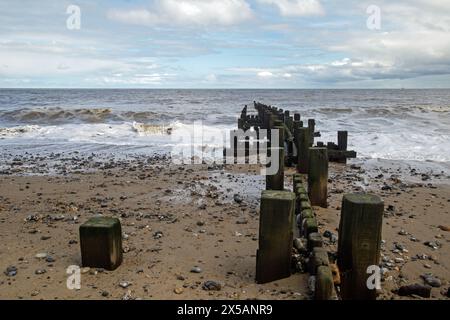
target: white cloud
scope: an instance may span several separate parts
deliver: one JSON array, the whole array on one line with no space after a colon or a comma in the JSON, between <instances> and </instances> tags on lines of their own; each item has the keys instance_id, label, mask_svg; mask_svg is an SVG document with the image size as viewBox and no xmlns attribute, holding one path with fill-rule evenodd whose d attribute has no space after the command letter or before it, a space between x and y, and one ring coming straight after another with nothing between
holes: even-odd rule
<instances>
[{"instance_id":1,"label":"white cloud","mask_svg":"<svg viewBox=\"0 0 450 320\"><path fill-rule=\"evenodd\" d=\"M274 76L274 74L272 72L268 71L261 71L257 73L257 76L263 78L269 78Z\"/></svg>"},{"instance_id":2,"label":"white cloud","mask_svg":"<svg viewBox=\"0 0 450 320\"><path fill-rule=\"evenodd\" d=\"M224 26L229 26L243 22L252 18L253 14L249 4L244 0L158 0L155 5L151 10L145 9L138 9L125 11L117 9L110 10L107 16L111 19L125 23L139 25L152 26L170 24L197 26L217 25Z\"/></svg>"},{"instance_id":3,"label":"white cloud","mask_svg":"<svg viewBox=\"0 0 450 320\"><path fill-rule=\"evenodd\" d=\"M122 68L126 65L117 61L102 59L83 57L73 57L61 55L46 54L37 52L7 51L0 51L0 59L4 64L0 66L0 75L9 77L52 76L73 75L94 72L103 70L118 69Z\"/></svg>"},{"instance_id":4,"label":"white cloud","mask_svg":"<svg viewBox=\"0 0 450 320\"><path fill-rule=\"evenodd\" d=\"M319 0L258 0L260 3L273 5L277 7L281 15L286 17L291 16L301 16L322 15L324 14L324 10Z\"/></svg>"},{"instance_id":5,"label":"white cloud","mask_svg":"<svg viewBox=\"0 0 450 320\"><path fill-rule=\"evenodd\" d=\"M217 80L217 76L214 74L210 74L206 76L205 79L208 82L216 82Z\"/></svg>"}]
</instances>

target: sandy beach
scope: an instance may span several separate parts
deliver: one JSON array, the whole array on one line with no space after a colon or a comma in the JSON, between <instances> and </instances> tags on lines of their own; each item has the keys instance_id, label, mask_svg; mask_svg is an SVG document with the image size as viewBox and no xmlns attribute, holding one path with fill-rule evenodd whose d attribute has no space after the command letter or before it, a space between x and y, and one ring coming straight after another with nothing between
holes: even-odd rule
<instances>
[{"instance_id":1,"label":"sandy beach","mask_svg":"<svg viewBox=\"0 0 450 320\"><path fill-rule=\"evenodd\" d=\"M57 154L50 157L27 156L11 158L2 169L0 180L0 298L5 299L287 299L299 300L310 299L307 273L296 273L289 278L263 285L255 284L255 256L258 245L259 205L260 192L265 188L265 181L256 166L174 166L163 156L147 157L139 156L122 159L83 157L77 154ZM369 164L357 159L347 165L331 164L329 180L329 209L315 208L321 233L328 231L336 236L324 241L328 251L336 251L341 200L344 193L362 191L371 192L381 196L385 203L383 231L382 263L384 272L380 299L406 299L397 295L395 290L403 284L424 283L423 275L432 274L436 281L431 299L447 299L450 277L449 227L450 223L450 177L440 171L432 174L410 169L397 170L389 163ZM115 271L83 268L80 290L67 290L67 267L81 263L78 229L81 224L99 214L119 218L122 224L124 257L122 265ZM202 287L208 280L220 285L220 290L206 290ZM293 169L286 171L286 188L291 189Z\"/></svg>"}]
</instances>

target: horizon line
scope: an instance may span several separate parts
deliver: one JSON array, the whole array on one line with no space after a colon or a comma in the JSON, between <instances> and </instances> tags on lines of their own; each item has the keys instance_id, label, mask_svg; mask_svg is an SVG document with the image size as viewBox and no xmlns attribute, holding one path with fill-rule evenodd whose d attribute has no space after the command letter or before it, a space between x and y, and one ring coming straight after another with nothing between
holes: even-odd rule
<instances>
[{"instance_id":1,"label":"horizon line","mask_svg":"<svg viewBox=\"0 0 450 320\"><path fill-rule=\"evenodd\" d=\"M0 90L450 90L450 87L438 87L402 88L373 88L369 87L355 88L347 87L349 88L331 88L327 87L309 88L267 88L263 87L253 88L239 88L227 87L221 88L207 87L203 88L191 87L171 87L151 88L129 87L107 87L109 88L101 87L0 87Z\"/></svg>"}]
</instances>

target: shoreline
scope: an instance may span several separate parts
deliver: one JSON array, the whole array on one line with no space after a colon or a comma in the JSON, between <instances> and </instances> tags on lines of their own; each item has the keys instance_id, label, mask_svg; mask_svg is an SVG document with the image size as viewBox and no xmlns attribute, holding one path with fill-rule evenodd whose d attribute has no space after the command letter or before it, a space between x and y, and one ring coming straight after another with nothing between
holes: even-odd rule
<instances>
[{"instance_id":1,"label":"shoreline","mask_svg":"<svg viewBox=\"0 0 450 320\"><path fill-rule=\"evenodd\" d=\"M2 171L0 189L0 262L0 298L7 299L212 299L309 299L308 274L297 273L286 279L258 286L254 281L258 232L259 196L265 185L265 178L261 177L257 166L232 165L216 166L212 165L186 166L170 165L170 159L164 156L142 157L118 161L61 155L53 159L55 164L47 159L28 158L16 159L7 175ZM449 233L438 229L438 224L450 226L450 178L445 175L385 167L380 168L356 158L346 165L330 164L329 209L317 209L320 232L330 231L336 235L343 193L365 191L381 195L386 207L383 230L382 264L386 270L382 284L382 299L405 299L391 292L403 283L423 283L421 275L430 271L441 281L441 287L432 289L432 298L443 299L450 280L450 253L448 249ZM78 226L96 214L121 218L124 237L124 263L114 272L94 269L82 270L82 290L72 292L66 288L66 267L80 264ZM208 291L201 289L205 280L221 283L221 291ZM286 188L291 189L293 169L286 171ZM9 277L3 272L10 266L17 267L17 275ZM401 243L409 252L392 252L397 242ZM435 250L422 243L426 241L438 242L441 246ZM324 241L330 251L335 251L336 244ZM428 174L430 178L419 182L412 181L423 178L422 174ZM200 267L201 273L191 273L193 267ZM46 258L35 258L40 253L47 253ZM412 179L398 178L399 173ZM399 236L403 228L406 234Z\"/></svg>"}]
</instances>

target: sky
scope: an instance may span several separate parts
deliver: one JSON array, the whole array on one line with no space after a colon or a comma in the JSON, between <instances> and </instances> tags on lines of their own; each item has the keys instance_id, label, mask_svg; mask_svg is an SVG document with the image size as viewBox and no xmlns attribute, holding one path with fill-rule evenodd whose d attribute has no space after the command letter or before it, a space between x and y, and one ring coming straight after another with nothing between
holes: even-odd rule
<instances>
[{"instance_id":1,"label":"sky","mask_svg":"<svg viewBox=\"0 0 450 320\"><path fill-rule=\"evenodd\" d=\"M0 88L450 88L450 1L445 0L358 0L97 0L39 0L0 0Z\"/></svg>"}]
</instances>

